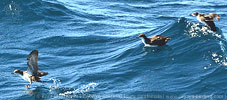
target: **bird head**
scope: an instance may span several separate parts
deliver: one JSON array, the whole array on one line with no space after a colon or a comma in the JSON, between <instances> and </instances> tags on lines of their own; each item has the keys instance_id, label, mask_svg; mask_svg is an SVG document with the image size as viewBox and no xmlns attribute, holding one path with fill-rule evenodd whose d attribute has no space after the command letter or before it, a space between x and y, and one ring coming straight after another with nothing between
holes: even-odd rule
<instances>
[{"instance_id":1,"label":"bird head","mask_svg":"<svg viewBox=\"0 0 227 100\"><path fill-rule=\"evenodd\" d=\"M19 70L13 70L15 71L11 73L13 74L23 74L23 71Z\"/></svg>"},{"instance_id":2,"label":"bird head","mask_svg":"<svg viewBox=\"0 0 227 100\"><path fill-rule=\"evenodd\" d=\"M137 37L139 38L142 37L146 37L145 34L141 34Z\"/></svg>"},{"instance_id":3,"label":"bird head","mask_svg":"<svg viewBox=\"0 0 227 100\"><path fill-rule=\"evenodd\" d=\"M190 15L194 16L198 16L199 13L197 12L195 12Z\"/></svg>"}]
</instances>

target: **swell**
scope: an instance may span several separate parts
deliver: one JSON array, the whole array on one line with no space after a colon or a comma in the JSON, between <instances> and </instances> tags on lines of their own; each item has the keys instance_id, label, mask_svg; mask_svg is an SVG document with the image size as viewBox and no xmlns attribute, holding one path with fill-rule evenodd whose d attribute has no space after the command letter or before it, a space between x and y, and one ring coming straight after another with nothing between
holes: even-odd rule
<instances>
[{"instance_id":1,"label":"swell","mask_svg":"<svg viewBox=\"0 0 227 100\"><path fill-rule=\"evenodd\" d=\"M88 81L92 79L103 82L104 81L112 83L116 83L117 86L127 82L132 83L139 81L138 77L143 77L144 73L151 74L145 69L150 69L152 71L163 71L163 76L158 77L167 82L165 84L156 82L159 86L170 84L169 90L173 91L176 87L173 86L186 85L183 87L176 88L182 91L187 91L201 80L203 77L207 77L215 71L211 71L219 68L215 65L224 65L214 60L218 57L213 57L213 52L224 57L224 53L220 46L220 41L222 41L222 48L226 48L226 42L220 30L216 33L209 31L211 29L207 28L204 32L204 25L198 25L194 22L191 22L184 18L180 18L174 22L159 28L144 33L150 36L159 34L171 37L171 40L167 44L167 46L155 48L143 48L142 41L136 38L139 33L135 35L126 36L124 37L120 36L98 35L74 36L51 36L33 41L31 44L43 51L48 50L52 52L49 56L54 61L48 66L55 65L56 60L62 63L55 67L64 72L65 69L71 69L66 73L70 73L69 77L79 77L75 79L67 79L66 84L69 84L80 81ZM106 85L101 91L107 91L112 89L116 89L115 87ZM174 81L169 81L165 77L174 76L176 77L169 77ZM137 85L146 84L146 81L150 80L146 78L145 83L136 83ZM84 71L85 69L87 74L76 74ZM124 86L119 88L128 88ZM203 68L208 68L207 71ZM177 68L181 71L176 71ZM198 35L191 35L195 33ZM135 85L134 83L129 85ZM197 74L202 73L204 74Z\"/></svg>"},{"instance_id":2,"label":"swell","mask_svg":"<svg viewBox=\"0 0 227 100\"><path fill-rule=\"evenodd\" d=\"M2 14L3 18L8 18L10 17L15 18L19 20L26 21L32 21L43 20L43 19L55 21L64 21L72 19L72 14L73 16L74 12L68 9L64 6L58 2L53 2L55 1L49 2L51 1L47 1L41 0L43 1L37 0L25 0L27 1L19 0L15 0L11 1L7 0L4 0L4 1L1 6L4 8Z\"/></svg>"},{"instance_id":3,"label":"swell","mask_svg":"<svg viewBox=\"0 0 227 100\"><path fill-rule=\"evenodd\" d=\"M74 37L58 36L54 36L41 39L33 42L32 45L36 45L37 47L42 48L46 47L50 49L55 48L66 48L68 49L58 51L57 54L65 54L61 56L75 55L92 56L97 59L93 63L100 63L99 61L103 62L105 61L114 60L118 61L125 60L124 58L138 58L144 54L141 50L142 45L139 39L136 39L137 35L133 35L124 37L116 36L111 36L91 35ZM184 18L180 18L180 19L175 21L175 22L163 27L146 32L145 33L149 36L156 34L159 34L171 37L171 40L167 43L169 47L160 48L156 50L163 52L163 54L158 54L160 58L165 58L166 54L167 54L164 50L168 48L168 52L168 56L174 58L179 58L178 64L181 62L181 57L189 57L188 59L189 63L190 61L199 60L195 58L198 56L204 57L202 56L210 56L207 51L212 52L221 53L223 56L223 52L220 46L220 41L222 41L223 45L222 47L226 48L226 43L225 39L220 30L217 33L210 31L210 29L203 25L197 25L197 23L191 22ZM66 52L66 50L72 50L75 52ZM148 52L153 50L146 49ZM205 27L207 31L204 31L204 27ZM196 56L190 56L191 55L198 55ZM83 50L85 52L79 52ZM179 56L183 54L185 56ZM182 63L184 62L182 59ZM153 49L155 48L150 48Z\"/></svg>"},{"instance_id":4,"label":"swell","mask_svg":"<svg viewBox=\"0 0 227 100\"><path fill-rule=\"evenodd\" d=\"M136 50L131 50L136 47L136 45L132 43L135 42L135 38L132 42L131 40L133 39L126 37L124 38L118 37L104 36L92 35L90 36L68 37L62 36L55 36L42 39L38 40L33 42L32 45L36 45L36 47L41 48L46 48L48 47L49 49L56 48L66 48L68 49L60 50L55 50L53 51L57 51L58 56L66 56L64 57L78 56L83 55L82 58L84 57L86 58L90 56L91 60L95 60L91 63L99 63L107 61L111 59L114 60L119 60L124 58L124 57L127 58L127 55L135 55ZM134 53L127 53L128 51L132 51ZM74 52L66 52L72 50ZM123 43L122 45L118 45L121 43ZM80 52L80 51L84 51L85 52ZM133 48L128 48L131 47ZM65 52L67 53L62 53Z\"/></svg>"},{"instance_id":5,"label":"swell","mask_svg":"<svg viewBox=\"0 0 227 100\"><path fill-rule=\"evenodd\" d=\"M144 32L148 37L159 34L170 37L172 39L166 44L168 46L152 48L144 48L140 39L136 38L139 33L127 36L116 35L90 35L78 36L51 36L38 39L31 42L30 44L36 47L45 54L46 53L50 54L46 57L42 55L43 59L52 59L47 66L53 66L62 72L62 74L71 77L78 77L73 79L69 78L65 78L64 83L65 84L69 85L76 82L88 82L91 80L89 79L96 80L97 83L104 82L103 84L115 83L116 87L109 85L100 85L103 87L100 91L110 92L111 90L118 93L121 88L126 89L130 87L121 84L128 83L128 86L139 86L137 88L146 88L142 86L150 86L146 91L155 91L158 87L162 88L157 92L164 93L167 91L173 91L176 89L186 93L190 90L198 89L203 92L202 88L196 87L197 84L206 85L207 78L213 75L218 77L217 70L222 76L225 71L219 71L221 66L226 66L219 62L221 61L225 62L225 58L226 41L220 28L217 32L212 32L209 28L196 22L189 21L185 18L180 18L165 26L160 27L160 28ZM213 82L212 87L216 84L223 84L219 82ZM65 70L69 70L66 72L71 74L65 74ZM56 62L61 62L60 64L56 65ZM46 64L41 61L42 65ZM151 77L145 79L143 77ZM219 61L216 61L218 57ZM85 74L81 72L87 72ZM153 82L155 80L161 80L157 81ZM152 81L152 87L150 83Z\"/></svg>"},{"instance_id":6,"label":"swell","mask_svg":"<svg viewBox=\"0 0 227 100\"><path fill-rule=\"evenodd\" d=\"M54 60L53 64L49 62L49 66L54 65L54 63L60 61L61 63L54 67L59 69L57 70L62 70L62 73L64 73L64 70L71 69L67 71L67 76L72 77L76 77L78 78L70 79L65 78L64 83L68 85L80 81L85 82L89 82L91 79L98 83L103 81L116 83L119 81L124 82L128 80L123 81L126 78L130 79L137 76L137 72L130 69L130 67L138 61L138 55L141 55L140 49L137 49L139 45L135 45L137 44L136 36L128 37L103 36L96 35L91 35L87 36L70 37L66 36L54 36L45 38L35 41L30 44L40 48L40 51L48 50L52 52L51 55L47 55ZM103 89L108 90L112 88L112 86L108 86ZM86 74L80 73L86 71ZM127 63L131 61L133 63ZM122 67L124 66L130 66L128 67ZM111 77L117 77L112 79ZM111 72L111 74L107 74ZM118 83L121 84L123 83Z\"/></svg>"},{"instance_id":7,"label":"swell","mask_svg":"<svg viewBox=\"0 0 227 100\"><path fill-rule=\"evenodd\" d=\"M173 39L169 42L170 47L175 51L168 55L169 56L175 59L170 63L166 64L166 66L171 66L172 67L176 66L180 70L185 72L178 75L173 70L168 73L166 73L166 77L169 76L178 76L180 77L173 79L180 82L178 83L172 83L172 85L176 85L179 86L179 84L186 84L182 86L184 87L180 87L179 90L184 91L187 95L189 90L190 91L197 90L200 92L192 92L188 94L201 94L202 94L213 91L212 87L214 87L217 85L224 84L223 80L222 82L218 81L218 80L222 80L220 75L223 75L225 72L227 70L222 67L227 65L226 64L226 56L225 52L226 46L226 40L223 35L222 30L221 32L220 28L218 32L213 32L206 26L202 24L198 24L197 22L191 22L184 18L181 18L180 20L176 22L167 30L164 33L168 32L170 34L175 33L172 35L168 35ZM206 87L210 87L211 88L206 88ZM171 85L171 83L168 84ZM168 68L171 69L173 68Z\"/></svg>"}]
</instances>

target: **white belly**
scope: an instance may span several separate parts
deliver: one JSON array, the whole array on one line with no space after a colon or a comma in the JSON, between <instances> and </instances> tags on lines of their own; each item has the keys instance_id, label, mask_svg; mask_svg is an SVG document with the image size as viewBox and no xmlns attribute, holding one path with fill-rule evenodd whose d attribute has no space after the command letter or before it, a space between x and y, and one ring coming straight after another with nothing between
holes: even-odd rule
<instances>
[{"instance_id":1,"label":"white belly","mask_svg":"<svg viewBox=\"0 0 227 100\"><path fill-rule=\"evenodd\" d=\"M207 24L203 21L202 21L197 15L197 20L204 24Z\"/></svg>"},{"instance_id":2,"label":"white belly","mask_svg":"<svg viewBox=\"0 0 227 100\"><path fill-rule=\"evenodd\" d=\"M141 39L144 44L145 45L146 45L145 41L142 37Z\"/></svg>"},{"instance_id":3,"label":"white belly","mask_svg":"<svg viewBox=\"0 0 227 100\"><path fill-rule=\"evenodd\" d=\"M198 21L202 22L200 18L198 16L196 17Z\"/></svg>"},{"instance_id":4,"label":"white belly","mask_svg":"<svg viewBox=\"0 0 227 100\"><path fill-rule=\"evenodd\" d=\"M23 79L29 82L30 82L30 78L28 78L32 75L26 73L22 76L20 75Z\"/></svg>"},{"instance_id":5,"label":"white belly","mask_svg":"<svg viewBox=\"0 0 227 100\"><path fill-rule=\"evenodd\" d=\"M158 45L154 45L146 44L144 39L142 38L141 37L142 42L143 42L145 47L158 47Z\"/></svg>"}]
</instances>

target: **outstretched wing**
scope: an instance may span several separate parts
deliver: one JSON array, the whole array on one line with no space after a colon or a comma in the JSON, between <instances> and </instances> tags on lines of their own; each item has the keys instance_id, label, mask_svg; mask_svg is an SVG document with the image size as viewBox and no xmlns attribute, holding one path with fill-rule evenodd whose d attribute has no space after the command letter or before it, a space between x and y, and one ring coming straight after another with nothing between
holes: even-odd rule
<instances>
[{"instance_id":1,"label":"outstretched wing","mask_svg":"<svg viewBox=\"0 0 227 100\"><path fill-rule=\"evenodd\" d=\"M215 23L214 25L214 21L205 21L206 24L210 27L212 31L217 31L216 28Z\"/></svg>"},{"instance_id":2,"label":"outstretched wing","mask_svg":"<svg viewBox=\"0 0 227 100\"><path fill-rule=\"evenodd\" d=\"M27 63L28 67L27 72L32 75L36 75L38 70L38 62L37 64L38 60L38 51L37 50L33 50L28 56L27 59Z\"/></svg>"}]
</instances>

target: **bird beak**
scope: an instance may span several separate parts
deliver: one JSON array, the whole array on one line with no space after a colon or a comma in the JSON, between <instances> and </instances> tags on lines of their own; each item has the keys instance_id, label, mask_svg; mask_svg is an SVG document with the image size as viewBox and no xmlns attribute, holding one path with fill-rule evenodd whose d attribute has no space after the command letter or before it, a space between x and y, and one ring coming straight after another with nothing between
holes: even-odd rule
<instances>
[{"instance_id":1,"label":"bird beak","mask_svg":"<svg viewBox=\"0 0 227 100\"><path fill-rule=\"evenodd\" d=\"M13 71L11 74L15 74Z\"/></svg>"}]
</instances>

